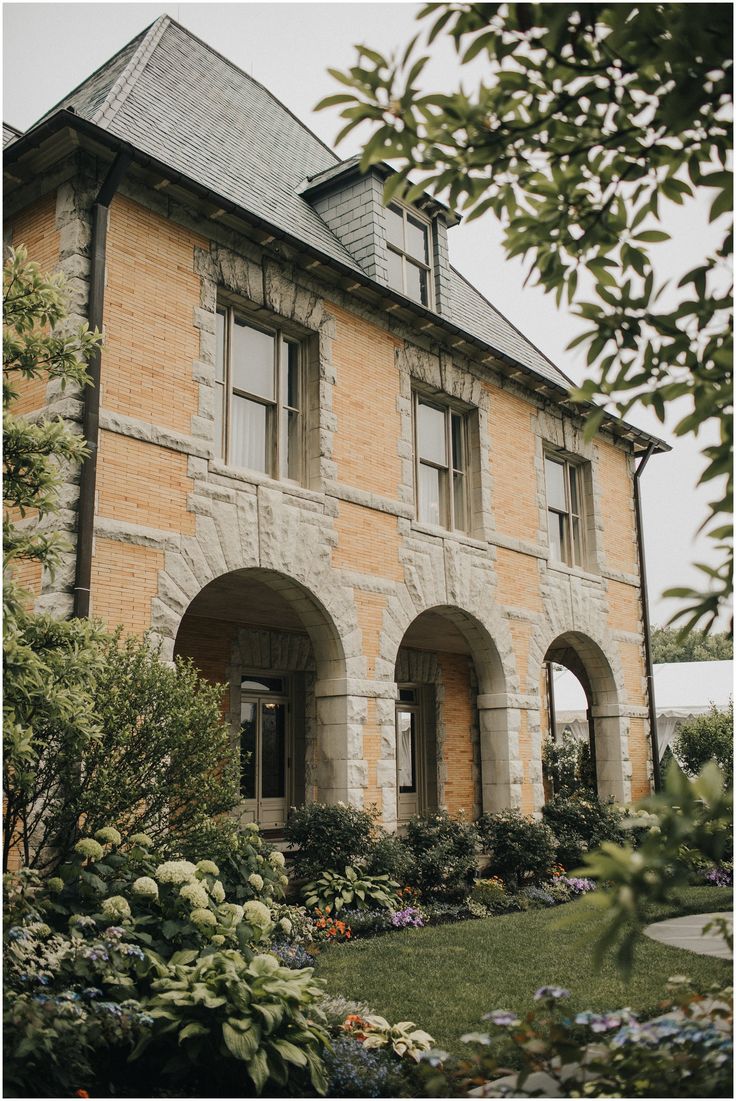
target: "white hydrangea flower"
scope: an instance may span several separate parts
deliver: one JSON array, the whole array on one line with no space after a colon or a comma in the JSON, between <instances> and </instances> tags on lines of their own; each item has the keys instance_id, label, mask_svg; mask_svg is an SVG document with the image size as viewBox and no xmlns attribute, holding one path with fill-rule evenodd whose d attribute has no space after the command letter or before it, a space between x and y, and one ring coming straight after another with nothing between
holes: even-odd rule
<instances>
[{"instance_id":1,"label":"white hydrangea flower","mask_svg":"<svg viewBox=\"0 0 736 1101\"><path fill-rule=\"evenodd\" d=\"M145 848L149 848L153 847L153 841L146 833L138 832L130 836L130 842Z\"/></svg>"},{"instance_id":2,"label":"white hydrangea flower","mask_svg":"<svg viewBox=\"0 0 736 1101\"><path fill-rule=\"evenodd\" d=\"M137 878L132 885L132 892L142 897L153 898L158 897L159 891L158 886L152 878L147 876Z\"/></svg>"},{"instance_id":3,"label":"white hydrangea flower","mask_svg":"<svg viewBox=\"0 0 736 1101\"><path fill-rule=\"evenodd\" d=\"M190 915L191 921L196 925L203 927L217 927L217 920L215 916L210 910L202 908L197 908L192 911Z\"/></svg>"},{"instance_id":4,"label":"white hydrangea flower","mask_svg":"<svg viewBox=\"0 0 736 1101\"><path fill-rule=\"evenodd\" d=\"M210 893L212 897L217 904L224 902L225 898L225 891L221 881L217 880L210 889Z\"/></svg>"},{"instance_id":5,"label":"white hydrangea flower","mask_svg":"<svg viewBox=\"0 0 736 1101\"><path fill-rule=\"evenodd\" d=\"M292 922L287 918L282 918L279 922L279 927L287 936L291 935L293 929Z\"/></svg>"},{"instance_id":6,"label":"white hydrangea flower","mask_svg":"<svg viewBox=\"0 0 736 1101\"><path fill-rule=\"evenodd\" d=\"M196 865L196 870L202 874L208 874L214 876L219 876L219 867L211 860L204 859L199 861Z\"/></svg>"},{"instance_id":7,"label":"white hydrangea flower","mask_svg":"<svg viewBox=\"0 0 736 1101\"><path fill-rule=\"evenodd\" d=\"M95 832L94 837L100 842L104 844L111 844L117 846L121 845L122 837L118 830L113 827L104 827Z\"/></svg>"},{"instance_id":8,"label":"white hydrangea flower","mask_svg":"<svg viewBox=\"0 0 736 1101\"><path fill-rule=\"evenodd\" d=\"M226 939L222 934L216 934L211 937L211 943L216 946L220 946L224 944Z\"/></svg>"},{"instance_id":9,"label":"white hydrangea flower","mask_svg":"<svg viewBox=\"0 0 736 1101\"><path fill-rule=\"evenodd\" d=\"M289 880L287 875L281 875L279 878L279 882L282 887L288 886Z\"/></svg>"},{"instance_id":10,"label":"white hydrangea flower","mask_svg":"<svg viewBox=\"0 0 736 1101\"><path fill-rule=\"evenodd\" d=\"M240 904L227 902L220 905L220 912L224 911L227 914L231 915L233 924L237 925L243 920L244 914L244 908Z\"/></svg>"},{"instance_id":11,"label":"white hydrangea flower","mask_svg":"<svg viewBox=\"0 0 736 1101\"><path fill-rule=\"evenodd\" d=\"M96 861L101 859L103 855L103 849L99 842L91 838L86 838L79 841L74 847L74 851L85 858Z\"/></svg>"},{"instance_id":12,"label":"white hydrangea flower","mask_svg":"<svg viewBox=\"0 0 736 1101\"><path fill-rule=\"evenodd\" d=\"M271 917L269 909L262 903L256 900L252 900L245 903L243 908L244 912L244 917L247 922L261 929L265 929L269 927L271 923Z\"/></svg>"},{"instance_id":13,"label":"white hydrangea flower","mask_svg":"<svg viewBox=\"0 0 736 1101\"><path fill-rule=\"evenodd\" d=\"M202 884L196 881L191 881L186 883L180 888L179 895L194 908L207 908L209 900L207 892Z\"/></svg>"},{"instance_id":14,"label":"white hydrangea flower","mask_svg":"<svg viewBox=\"0 0 736 1101\"><path fill-rule=\"evenodd\" d=\"M273 868L281 868L285 867L285 859L284 855L281 851L275 850L269 856L269 862Z\"/></svg>"},{"instance_id":15,"label":"white hydrangea flower","mask_svg":"<svg viewBox=\"0 0 736 1101\"><path fill-rule=\"evenodd\" d=\"M118 920L130 918L131 914L130 906L125 898L121 896L112 896L102 901L101 911L106 917Z\"/></svg>"},{"instance_id":16,"label":"white hydrangea flower","mask_svg":"<svg viewBox=\"0 0 736 1101\"><path fill-rule=\"evenodd\" d=\"M257 833L259 831L259 827L257 823L253 822L249 822L245 824L245 830L248 831Z\"/></svg>"},{"instance_id":17,"label":"white hydrangea flower","mask_svg":"<svg viewBox=\"0 0 736 1101\"><path fill-rule=\"evenodd\" d=\"M248 883L257 891L261 891L263 888L263 878L257 873L252 873L248 878Z\"/></svg>"},{"instance_id":18,"label":"white hydrangea flower","mask_svg":"<svg viewBox=\"0 0 736 1101\"><path fill-rule=\"evenodd\" d=\"M195 877L196 869L194 864L185 860L179 860L177 861L168 861L161 864L157 867L154 874L160 883L166 883L181 884L190 881Z\"/></svg>"},{"instance_id":19,"label":"white hydrangea flower","mask_svg":"<svg viewBox=\"0 0 736 1101\"><path fill-rule=\"evenodd\" d=\"M53 893L59 893L63 890L65 885L63 881L60 877L53 877L46 881L47 888Z\"/></svg>"}]
</instances>

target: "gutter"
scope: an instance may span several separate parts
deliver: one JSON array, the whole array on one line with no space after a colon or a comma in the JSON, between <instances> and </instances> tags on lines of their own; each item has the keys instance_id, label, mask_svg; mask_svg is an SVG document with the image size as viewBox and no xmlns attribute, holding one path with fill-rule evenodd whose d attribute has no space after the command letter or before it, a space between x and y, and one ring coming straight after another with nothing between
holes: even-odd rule
<instances>
[{"instance_id":1,"label":"gutter","mask_svg":"<svg viewBox=\"0 0 736 1101\"><path fill-rule=\"evenodd\" d=\"M101 369L101 349L98 345L89 362L90 380L84 392L83 432L88 454L81 467L77 523L77 540L73 614L74 618L89 618L98 450ZM130 153L124 150L119 152L92 207L92 234L90 268L90 286L88 306L88 323L91 330L103 331L107 236L109 220L109 206L132 160Z\"/></svg>"},{"instance_id":2,"label":"gutter","mask_svg":"<svg viewBox=\"0 0 736 1101\"><path fill-rule=\"evenodd\" d=\"M654 788L655 792L660 792L662 785L660 768L653 670L651 655L650 624L648 601L648 590L646 572L640 492L640 478L655 448L655 444L651 443L643 458L636 468L634 478L634 496L637 544L640 570L640 588L643 620L646 675Z\"/></svg>"}]
</instances>

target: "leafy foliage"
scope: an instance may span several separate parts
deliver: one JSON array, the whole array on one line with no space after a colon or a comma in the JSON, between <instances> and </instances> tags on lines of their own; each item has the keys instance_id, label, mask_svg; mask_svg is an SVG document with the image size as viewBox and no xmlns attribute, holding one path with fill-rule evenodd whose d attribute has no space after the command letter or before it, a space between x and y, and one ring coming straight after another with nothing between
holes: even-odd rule
<instances>
[{"instance_id":1,"label":"leafy foliage","mask_svg":"<svg viewBox=\"0 0 736 1101\"><path fill-rule=\"evenodd\" d=\"M294 867L297 874L309 877L317 876L325 869L333 867L337 856L345 864L354 865L370 848L376 836L375 815L367 811L341 803L335 804L308 803L298 808L292 808L286 826L285 835L290 844L298 847L294 855Z\"/></svg>"},{"instance_id":2,"label":"leafy foliage","mask_svg":"<svg viewBox=\"0 0 736 1101\"><path fill-rule=\"evenodd\" d=\"M327 1035L319 1023L316 1003L322 991L309 969L295 970L282 967L272 956L258 956L248 962L241 953L229 949L188 962L172 962L164 976L153 982L153 995L148 1004L148 1011L155 1021L153 1035L142 1040L133 1056L140 1056L151 1043L149 1059L164 1060L163 1077L173 1087L189 1082L193 1075L210 1094L213 1087L244 1090L243 1073L247 1074L259 1095L269 1082L298 1094L308 1082L317 1093L325 1093L326 1082L320 1053Z\"/></svg>"},{"instance_id":3,"label":"leafy foliage","mask_svg":"<svg viewBox=\"0 0 736 1101\"><path fill-rule=\"evenodd\" d=\"M596 849L603 841L624 842L625 836L622 827L622 815L613 805L602 802L594 795L587 793L570 798L556 797L547 803L542 811L544 821L550 828L556 841L556 859L567 869L579 866L585 853Z\"/></svg>"},{"instance_id":4,"label":"leafy foliage","mask_svg":"<svg viewBox=\"0 0 736 1101\"><path fill-rule=\"evenodd\" d=\"M542 754L544 774L551 787L554 796L569 797L582 788L595 792L595 780L589 743L578 739L566 728L560 739L547 738L543 745Z\"/></svg>"},{"instance_id":5,"label":"leafy foliage","mask_svg":"<svg viewBox=\"0 0 736 1101\"><path fill-rule=\"evenodd\" d=\"M201 849L217 835L234 836L234 824L229 819L216 820L238 801L237 770L228 728L220 716L220 689L201 679L191 663L178 661L174 667L164 666L156 651L140 640L90 631L78 631L73 642L85 641L85 656L76 655L65 624L28 619L26 633L44 653L47 664L59 678L84 671L88 722L79 723L72 699L65 720L44 710L29 718L34 730L33 762L21 772L10 764L5 777L6 850L19 843L25 852L25 862L48 872L66 858L79 836L80 821L89 833L113 822L126 838L142 830L171 852ZM25 679L19 671L17 680L10 676L11 706ZM84 717L85 696L80 692L81 713ZM71 680L70 690L80 687Z\"/></svg>"},{"instance_id":6,"label":"leafy foliage","mask_svg":"<svg viewBox=\"0 0 736 1101\"><path fill-rule=\"evenodd\" d=\"M352 1098L380 1097L393 1098L413 1095L402 1063L398 1061L392 1053L384 1049L369 1049L350 1035L342 1034L335 1039L324 1060L329 1080L328 1095L332 1097Z\"/></svg>"},{"instance_id":7,"label":"leafy foliage","mask_svg":"<svg viewBox=\"0 0 736 1101\"><path fill-rule=\"evenodd\" d=\"M345 907L360 910L374 908L392 910L397 903L399 884L391 880L388 875L371 876L357 871L352 866L346 866L343 873L331 870L325 870L319 878L306 884L302 890L306 906L311 909L319 908L329 912L333 911L338 912Z\"/></svg>"},{"instance_id":8,"label":"leafy foliage","mask_svg":"<svg viewBox=\"0 0 736 1101\"><path fill-rule=\"evenodd\" d=\"M672 628L656 627L651 632L652 663L667 663L733 660L733 637L729 632L711 633L695 629L683 637L680 631Z\"/></svg>"},{"instance_id":9,"label":"leafy foliage","mask_svg":"<svg viewBox=\"0 0 736 1101\"><path fill-rule=\"evenodd\" d=\"M507 811L494 814L484 814L476 824L483 848L489 855L488 871L517 887L527 881L538 882L549 873L555 858L555 841L552 833L545 823L523 816L519 811Z\"/></svg>"},{"instance_id":10,"label":"leafy foliage","mask_svg":"<svg viewBox=\"0 0 736 1101\"><path fill-rule=\"evenodd\" d=\"M681 725L674 744L675 755L689 776L696 776L709 760L714 760L723 773L726 786L731 787L733 780L733 733L734 729L733 700L731 699L727 710L721 711L713 704L707 714L693 717Z\"/></svg>"},{"instance_id":11,"label":"leafy foliage","mask_svg":"<svg viewBox=\"0 0 736 1101\"><path fill-rule=\"evenodd\" d=\"M667 595L692 601L676 617L711 626L732 590L732 342L727 264L732 252L730 138L732 11L726 6L685 4L442 4L427 4L418 17L430 20L425 39L417 34L399 59L362 46L356 64L346 73L329 70L343 88L318 106L339 106L346 121L337 141L365 121L371 131L361 159L361 169L388 159L398 168L385 185L384 197L413 201L427 188L465 212L468 221L490 209L503 224L506 256L526 258L539 286L570 303L588 327L570 345L584 344L598 375L573 393L582 406L599 396L623 416L636 404L651 408L662 422L673 400L685 399L686 411L674 427L678 436L694 435L710 424L718 440L702 449L707 464L699 481L715 486L707 524L720 563L714 568L700 564L707 589L670 589ZM655 282L651 248L670 236L662 227L668 202L680 206L698 196L709 199L711 222L723 217L722 244L682 277L668 305ZM482 57L487 72L473 93L425 94L419 80L430 55L419 51L442 33L452 38L462 65ZM589 413L588 433L601 425L603 409Z\"/></svg>"},{"instance_id":12,"label":"leafy foliage","mask_svg":"<svg viewBox=\"0 0 736 1101\"><path fill-rule=\"evenodd\" d=\"M664 792L642 801L639 805L656 816L657 828L647 831L636 851L631 844L603 843L597 851L585 855L583 864L585 875L606 886L585 902L603 911L602 931L595 944L595 957L599 962L608 950L615 948L615 958L624 975L631 972L636 941L648 919L647 908L654 902L667 902L690 881L691 867L686 854L690 849L719 864L731 844L732 822L732 793L724 787L723 778L716 764L710 761L695 779L689 780L674 762L668 767Z\"/></svg>"},{"instance_id":13,"label":"leafy foliage","mask_svg":"<svg viewBox=\"0 0 736 1101\"><path fill-rule=\"evenodd\" d=\"M463 899L469 893L474 875L477 844L477 834L474 826L462 817L454 818L445 811L411 818L407 824L406 843L416 861L413 883L427 901L451 901Z\"/></svg>"}]
</instances>

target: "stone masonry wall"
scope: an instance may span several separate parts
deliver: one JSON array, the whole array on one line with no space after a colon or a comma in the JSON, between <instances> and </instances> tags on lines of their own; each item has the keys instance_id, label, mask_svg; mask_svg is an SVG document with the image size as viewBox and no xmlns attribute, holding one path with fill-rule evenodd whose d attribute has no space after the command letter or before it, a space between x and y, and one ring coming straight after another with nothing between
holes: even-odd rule
<instances>
[{"instance_id":1,"label":"stone masonry wall","mask_svg":"<svg viewBox=\"0 0 736 1101\"><path fill-rule=\"evenodd\" d=\"M372 315L343 292L322 287L278 242L265 248L175 206L164 196L125 183L111 207L103 367L101 458L92 597L94 613L139 632L150 626L170 659L186 607L208 582L232 570L247 569L286 599L308 634L314 661L314 733L307 773L308 796L378 805L390 827L396 806L395 667L403 637L420 614L432 608L464 635L470 656L441 654L440 663L453 691L452 721L444 743L445 799L455 809L538 808L542 803L540 675L549 646L564 636L579 650L596 688L595 711L610 758L604 770L606 792L624 798L649 786L649 770L638 576L633 535L632 463L628 452L604 439L585 444L580 427L509 382L493 363L478 363L431 344L389 315ZM309 347L308 476L301 487L230 467L214 456L214 321L218 290L235 295L245 311L285 322ZM472 527L468 535L424 526L414 520L412 387L440 391L470 411ZM548 559L543 449L554 445L588 463L589 557L585 570L552 564ZM70 223L83 207L84 177L62 187L55 206ZM83 250L67 257L83 278Z\"/></svg>"}]
</instances>

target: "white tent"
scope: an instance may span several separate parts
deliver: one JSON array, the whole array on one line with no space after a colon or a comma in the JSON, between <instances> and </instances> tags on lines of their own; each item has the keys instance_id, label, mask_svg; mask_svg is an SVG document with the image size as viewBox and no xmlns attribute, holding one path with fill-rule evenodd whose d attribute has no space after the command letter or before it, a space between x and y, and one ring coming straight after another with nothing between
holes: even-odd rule
<instances>
[{"instance_id":1,"label":"white tent","mask_svg":"<svg viewBox=\"0 0 736 1101\"><path fill-rule=\"evenodd\" d=\"M729 660L657 664L653 666L659 749L661 757L674 739L682 723L689 718L708 712L713 703L719 710L726 710L733 693L733 662ZM587 705L584 691L576 677L567 669L557 666L554 670L554 696L556 729L559 737L567 727L578 738L588 738Z\"/></svg>"}]
</instances>

